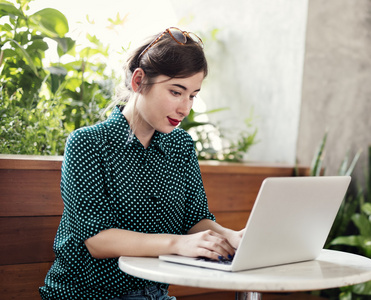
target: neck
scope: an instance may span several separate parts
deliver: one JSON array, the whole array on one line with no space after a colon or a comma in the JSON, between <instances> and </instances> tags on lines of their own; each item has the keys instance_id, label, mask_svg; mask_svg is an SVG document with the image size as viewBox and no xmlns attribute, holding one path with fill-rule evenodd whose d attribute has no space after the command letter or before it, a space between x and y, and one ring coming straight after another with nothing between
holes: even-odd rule
<instances>
[{"instance_id":1,"label":"neck","mask_svg":"<svg viewBox=\"0 0 371 300\"><path fill-rule=\"evenodd\" d=\"M122 112L129 124L135 135L143 146L146 148L150 145L151 140L155 131L152 127L146 126L145 125L145 124L140 117L135 111L133 107L131 105L127 105Z\"/></svg>"}]
</instances>

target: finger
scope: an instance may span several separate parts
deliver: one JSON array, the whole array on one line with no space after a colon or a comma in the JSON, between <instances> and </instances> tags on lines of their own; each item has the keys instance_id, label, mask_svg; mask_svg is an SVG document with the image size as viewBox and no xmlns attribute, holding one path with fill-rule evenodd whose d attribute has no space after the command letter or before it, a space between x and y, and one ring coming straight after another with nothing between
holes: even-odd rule
<instances>
[{"instance_id":1,"label":"finger","mask_svg":"<svg viewBox=\"0 0 371 300\"><path fill-rule=\"evenodd\" d=\"M203 257L208 258L214 260L221 260L222 258L222 256L218 253L211 251L208 249L204 248L200 248L199 251L199 257Z\"/></svg>"},{"instance_id":2,"label":"finger","mask_svg":"<svg viewBox=\"0 0 371 300\"><path fill-rule=\"evenodd\" d=\"M205 248L210 251L213 252L226 259L231 259L235 253L235 249L232 247L227 239L221 235L214 232L208 232L204 237L204 238L206 242L204 245Z\"/></svg>"},{"instance_id":3,"label":"finger","mask_svg":"<svg viewBox=\"0 0 371 300\"><path fill-rule=\"evenodd\" d=\"M209 242L208 250L218 255L219 260L224 259L232 259L233 256L235 252L234 248L229 245L229 244L222 240L222 241L213 242Z\"/></svg>"}]
</instances>

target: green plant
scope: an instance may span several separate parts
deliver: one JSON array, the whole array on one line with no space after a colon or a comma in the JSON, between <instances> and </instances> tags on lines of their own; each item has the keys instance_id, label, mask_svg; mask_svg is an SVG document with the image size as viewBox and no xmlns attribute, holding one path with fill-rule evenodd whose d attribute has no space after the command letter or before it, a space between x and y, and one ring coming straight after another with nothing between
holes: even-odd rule
<instances>
[{"instance_id":1,"label":"green plant","mask_svg":"<svg viewBox=\"0 0 371 300\"><path fill-rule=\"evenodd\" d=\"M256 143L257 128L252 129L253 125L252 126L253 119L252 115L245 120L246 127L250 130L244 130L240 132L237 140L226 139L225 130L219 126L210 122L201 122L197 121L197 117L201 115L214 113L222 111L228 108L220 108L202 113L197 113L192 110L188 116L184 119L180 126L180 127L189 132L190 132L194 140L196 152L199 160L215 160L237 162L242 161L245 153L247 153L251 146ZM219 149L213 145L216 139L220 145Z\"/></svg>"},{"instance_id":2,"label":"green plant","mask_svg":"<svg viewBox=\"0 0 371 300\"><path fill-rule=\"evenodd\" d=\"M358 211L354 211L351 215L350 218L356 229L357 233L353 234L335 237L331 242L330 246L350 247L350 251L366 256L371 258L371 183L371 145L368 150L368 169L366 172L365 189L358 185L358 191L354 199L355 204L357 204ZM360 300L369 299L371 295L371 281L347 287L340 288L340 292L339 299L344 300Z\"/></svg>"},{"instance_id":3,"label":"green plant","mask_svg":"<svg viewBox=\"0 0 371 300\"><path fill-rule=\"evenodd\" d=\"M368 150L368 167L366 171L365 187L358 185L355 190L348 190L337 215L326 242L325 247L349 252L349 251L366 256L371 258L371 145ZM368 299L371 295L371 281L364 283L332 290L322 291L321 294L331 298L335 298L343 300L361 300ZM327 137L327 132L323 138L312 161L311 170L310 174L313 176L318 176L324 173L323 167L324 153ZM348 153L339 167L338 175L351 175L361 155L361 151L358 151L351 161Z\"/></svg>"},{"instance_id":4,"label":"green plant","mask_svg":"<svg viewBox=\"0 0 371 300\"><path fill-rule=\"evenodd\" d=\"M39 98L37 107L27 108L18 106L18 101L15 97L8 100L3 98L0 111L0 153L19 154L26 154L33 155L37 154L54 155L63 149L66 134L62 127L63 111L57 100L50 101L44 97Z\"/></svg>"},{"instance_id":5,"label":"green plant","mask_svg":"<svg viewBox=\"0 0 371 300\"><path fill-rule=\"evenodd\" d=\"M246 154L252 145L257 143L256 137L257 133L257 128L253 128L252 122L253 122L252 118L245 118L245 123L246 129L239 132L236 140L226 139L226 134L222 131L225 131L221 129L222 134L221 135L222 139L226 140L226 146L223 147L221 152L221 156L220 156L222 160L227 161L236 162L244 160L244 154Z\"/></svg>"},{"instance_id":6,"label":"green plant","mask_svg":"<svg viewBox=\"0 0 371 300\"><path fill-rule=\"evenodd\" d=\"M68 51L69 39L64 37L68 30L68 24L65 16L55 9L46 8L28 16L25 11L29 9L28 4L31 1L25 0L18 0L17 3L20 8L16 8L11 2L0 0L0 18L9 20L0 26L1 65L1 75L0 79L3 86L2 92L7 94L8 98L13 95L18 91L22 91L17 96L23 105L29 108L37 105L37 96L42 85L45 81L47 73L43 65L43 59L48 48L47 40L54 40L58 45L58 49L64 53Z\"/></svg>"},{"instance_id":7,"label":"green plant","mask_svg":"<svg viewBox=\"0 0 371 300\"><path fill-rule=\"evenodd\" d=\"M27 14L30 0L20 0L8 1L0 0L0 18L2 22L0 26L0 117L0 153L62 155L64 151L64 142L69 133L80 127L94 124L104 120L107 106L113 95L115 74L107 74L108 46L103 45L98 38L87 33L85 46L81 47L78 42L66 36L69 30L68 22L65 16L55 9L45 8L31 15ZM230 140L220 127L209 122L200 122L196 121L199 114L192 110L188 117L182 122L181 127L194 134L196 149L199 159L214 159L232 161L240 161L251 146L255 143L256 129L251 131L252 123L251 117L245 121L248 129L240 132L237 140ZM58 59L44 66L45 57L51 42L57 43L56 52ZM115 19L109 19L110 24L109 28L113 30L124 23L128 16L121 18L118 13ZM212 145L212 135L222 140L223 147L217 150ZM217 31L213 30L210 36L215 41ZM218 109L204 113L214 113L224 109ZM88 16L86 21L91 22Z\"/></svg>"},{"instance_id":8,"label":"green plant","mask_svg":"<svg viewBox=\"0 0 371 300\"><path fill-rule=\"evenodd\" d=\"M312 160L311 166L310 169L310 176L317 176L321 175L322 169L323 162L325 154L325 147L327 139L328 133L326 132L323 137Z\"/></svg>"},{"instance_id":9,"label":"green plant","mask_svg":"<svg viewBox=\"0 0 371 300\"><path fill-rule=\"evenodd\" d=\"M351 219L356 228L357 228L358 234L345 236L339 236L331 241L331 245L344 245L348 246L355 247L360 254L364 255L371 258L371 200L370 196L371 186L371 145L368 152L369 158L368 174L367 172L366 177L366 188L358 187L357 200L359 208L359 212L352 213Z\"/></svg>"},{"instance_id":10,"label":"green plant","mask_svg":"<svg viewBox=\"0 0 371 300\"><path fill-rule=\"evenodd\" d=\"M333 239L337 237L346 233L349 227L352 216L356 211L359 205L360 201L361 193L355 193L350 188L346 194L339 209L339 210L325 244L325 248L329 248L332 244ZM349 176L352 174L361 154L362 150L359 150L350 163L349 151L343 160L338 171L338 176Z\"/></svg>"},{"instance_id":11,"label":"green plant","mask_svg":"<svg viewBox=\"0 0 371 300\"><path fill-rule=\"evenodd\" d=\"M106 64L104 60L108 57L108 47L104 46L95 36L87 35L88 45L79 50L77 43L66 35L69 29L67 20L64 15L55 9L45 8L31 15L27 15L29 0L8 1L0 0L0 17L2 21L0 28L0 103L0 153L63 155L65 137L72 131L82 126L93 124L101 120L103 111L112 97L114 74L105 74ZM59 58L58 62L52 62L49 66L44 66L45 51L51 51L48 45L53 42L57 44L56 51Z\"/></svg>"},{"instance_id":12,"label":"green plant","mask_svg":"<svg viewBox=\"0 0 371 300\"><path fill-rule=\"evenodd\" d=\"M333 224L324 247L329 248L331 243L334 238L345 233L348 229L351 217L355 212L358 206L359 201L359 195L353 195L350 189L349 189L343 200ZM326 132L318 146L314 156L313 157L309 173L310 176L318 176L325 175L325 168L323 167L325 155L325 149L328 136L328 132ZM361 154L359 150L350 162L350 153L348 152L341 163L337 175L341 176L348 175L350 176L352 174Z\"/></svg>"},{"instance_id":13,"label":"green plant","mask_svg":"<svg viewBox=\"0 0 371 300\"><path fill-rule=\"evenodd\" d=\"M29 0L17 1L18 7L7 1L0 1L0 17L3 22L0 26L0 114L1 118L0 125L0 149L2 153L39 154L54 154L61 146L60 142L65 136L61 122L64 113L59 109L57 98L50 101L42 91L44 86L50 84L48 71L43 67L43 59L48 48L47 40L52 40L56 42L61 52L67 51L68 38L64 38L64 34L68 31L68 24L66 18L59 11L52 9L44 9L29 16L24 12L28 9Z\"/></svg>"}]
</instances>

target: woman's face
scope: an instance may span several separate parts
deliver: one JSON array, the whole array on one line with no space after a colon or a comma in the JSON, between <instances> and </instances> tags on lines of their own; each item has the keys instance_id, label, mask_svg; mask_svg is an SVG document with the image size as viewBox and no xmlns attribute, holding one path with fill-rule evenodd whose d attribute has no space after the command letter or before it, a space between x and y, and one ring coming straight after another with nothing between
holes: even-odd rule
<instances>
[{"instance_id":1,"label":"woman's face","mask_svg":"<svg viewBox=\"0 0 371 300\"><path fill-rule=\"evenodd\" d=\"M138 127L142 130L156 130L163 133L170 133L189 113L193 104L194 98L198 93L200 91L202 82L204 78L204 73L200 72L190 77L184 78L174 78L169 80L169 77L162 75L158 76L148 92L141 94L137 102L137 110L139 114Z\"/></svg>"}]
</instances>

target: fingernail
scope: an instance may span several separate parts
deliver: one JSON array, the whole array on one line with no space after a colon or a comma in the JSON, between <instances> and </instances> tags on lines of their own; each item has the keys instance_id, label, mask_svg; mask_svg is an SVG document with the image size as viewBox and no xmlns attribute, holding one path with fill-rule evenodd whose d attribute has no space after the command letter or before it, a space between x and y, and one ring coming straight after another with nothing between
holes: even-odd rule
<instances>
[{"instance_id":1,"label":"fingernail","mask_svg":"<svg viewBox=\"0 0 371 300\"><path fill-rule=\"evenodd\" d=\"M232 255L228 254L229 261L230 260L234 257Z\"/></svg>"},{"instance_id":2,"label":"fingernail","mask_svg":"<svg viewBox=\"0 0 371 300\"><path fill-rule=\"evenodd\" d=\"M223 260L223 256L219 255L221 256L218 256L219 261L220 260Z\"/></svg>"}]
</instances>

